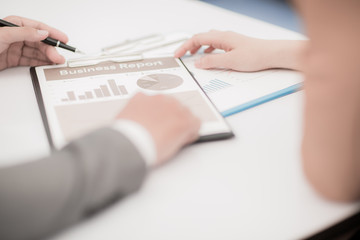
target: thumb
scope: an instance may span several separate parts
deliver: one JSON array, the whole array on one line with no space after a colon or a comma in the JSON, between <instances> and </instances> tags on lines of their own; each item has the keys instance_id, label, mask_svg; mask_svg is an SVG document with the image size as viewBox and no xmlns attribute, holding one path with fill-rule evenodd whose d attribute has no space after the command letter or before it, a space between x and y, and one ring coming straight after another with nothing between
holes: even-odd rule
<instances>
[{"instance_id":1,"label":"thumb","mask_svg":"<svg viewBox=\"0 0 360 240\"><path fill-rule=\"evenodd\" d=\"M195 66L199 68L207 69L214 68L229 68L231 61L231 56L228 55L228 53L222 53L220 54L212 54L202 57L195 62Z\"/></svg>"},{"instance_id":2,"label":"thumb","mask_svg":"<svg viewBox=\"0 0 360 240\"><path fill-rule=\"evenodd\" d=\"M26 27L4 27L0 32L1 34L2 42L9 44L13 44L11 43L26 41L35 42L43 40L49 35L48 31L35 29L34 28Z\"/></svg>"}]
</instances>

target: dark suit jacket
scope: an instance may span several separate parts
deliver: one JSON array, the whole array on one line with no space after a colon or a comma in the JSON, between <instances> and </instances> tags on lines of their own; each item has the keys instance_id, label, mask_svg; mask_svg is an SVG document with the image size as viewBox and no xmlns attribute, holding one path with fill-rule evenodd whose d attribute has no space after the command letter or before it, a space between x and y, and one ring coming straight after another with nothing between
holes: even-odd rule
<instances>
[{"instance_id":1,"label":"dark suit jacket","mask_svg":"<svg viewBox=\"0 0 360 240\"><path fill-rule=\"evenodd\" d=\"M103 128L83 137L71 143L61 150L55 152L47 158L21 165L0 169L0 240L25 240L42 239L81 220L98 211L110 203L135 191L139 188L146 174L146 167L145 162L133 144L122 134L109 128Z\"/></svg>"}]
</instances>

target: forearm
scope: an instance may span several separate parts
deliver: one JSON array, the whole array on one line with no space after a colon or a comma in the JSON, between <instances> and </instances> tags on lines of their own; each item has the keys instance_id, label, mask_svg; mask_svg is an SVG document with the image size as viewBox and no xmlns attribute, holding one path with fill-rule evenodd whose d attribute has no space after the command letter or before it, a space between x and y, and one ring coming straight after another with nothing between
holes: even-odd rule
<instances>
[{"instance_id":1,"label":"forearm","mask_svg":"<svg viewBox=\"0 0 360 240\"><path fill-rule=\"evenodd\" d=\"M263 48L262 52L263 56L263 64L265 69L274 68L282 68L295 70L302 71L303 69L302 62L301 60L307 45L307 40L263 40L264 42L262 48Z\"/></svg>"},{"instance_id":2,"label":"forearm","mask_svg":"<svg viewBox=\"0 0 360 240\"><path fill-rule=\"evenodd\" d=\"M345 86L342 81L335 82L330 79L320 79L308 78L305 82L306 101L305 114L305 124L303 144L303 162L305 174L309 180L321 194L330 199L341 201L352 201L360 199L360 117L360 102L358 90L360 86Z\"/></svg>"},{"instance_id":3,"label":"forearm","mask_svg":"<svg viewBox=\"0 0 360 240\"><path fill-rule=\"evenodd\" d=\"M133 145L118 132L108 129L102 129L72 143L60 151L48 158L22 165L0 170L0 239L39 239L47 236L75 223L99 210L115 200L125 196L138 189L143 181L146 170L144 162Z\"/></svg>"},{"instance_id":4,"label":"forearm","mask_svg":"<svg viewBox=\"0 0 360 240\"><path fill-rule=\"evenodd\" d=\"M317 42L315 38L305 56L304 62L305 70L305 124L303 146L303 158L305 174L318 191L327 198L339 201L352 201L360 198L360 83L360 72L358 66L360 59L349 43L329 39L327 45ZM335 43L339 45L334 49Z\"/></svg>"},{"instance_id":5,"label":"forearm","mask_svg":"<svg viewBox=\"0 0 360 240\"><path fill-rule=\"evenodd\" d=\"M354 27L360 20L358 12L360 5L360 1L349 1L321 0L317 1L305 0L300 0L296 2L304 18L310 40L309 48L304 56L305 88L305 128L303 146L303 158L305 174L318 191L330 199L341 201L350 201L360 199L360 80L358 45L360 38L359 28Z\"/></svg>"}]
</instances>

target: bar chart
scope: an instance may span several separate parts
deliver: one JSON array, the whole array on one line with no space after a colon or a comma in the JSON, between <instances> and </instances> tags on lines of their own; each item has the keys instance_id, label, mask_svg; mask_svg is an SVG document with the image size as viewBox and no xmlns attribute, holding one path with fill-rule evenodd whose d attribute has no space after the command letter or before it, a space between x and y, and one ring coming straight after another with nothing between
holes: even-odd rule
<instances>
[{"instance_id":1,"label":"bar chart","mask_svg":"<svg viewBox=\"0 0 360 240\"><path fill-rule=\"evenodd\" d=\"M231 87L232 85L226 82L217 79L213 79L209 81L208 84L203 85L202 87L205 92L209 94L221 90L225 88Z\"/></svg>"},{"instance_id":2,"label":"bar chart","mask_svg":"<svg viewBox=\"0 0 360 240\"><path fill-rule=\"evenodd\" d=\"M97 99L115 96L121 96L128 95L128 91L124 85L117 85L114 79L109 79L106 84L99 85L98 88L96 88L86 91L83 92L83 94L76 94L75 91L67 91L66 93L66 97L61 99L62 102L68 102L82 100L86 100Z\"/></svg>"}]
</instances>

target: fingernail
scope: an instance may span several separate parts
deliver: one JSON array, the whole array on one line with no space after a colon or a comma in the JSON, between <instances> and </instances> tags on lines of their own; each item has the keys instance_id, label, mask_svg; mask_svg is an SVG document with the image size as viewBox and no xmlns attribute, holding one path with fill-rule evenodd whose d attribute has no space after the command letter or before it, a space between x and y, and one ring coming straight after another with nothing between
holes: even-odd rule
<instances>
[{"instance_id":1,"label":"fingernail","mask_svg":"<svg viewBox=\"0 0 360 240\"><path fill-rule=\"evenodd\" d=\"M48 35L48 31L44 30L37 30L38 34L42 36L47 36Z\"/></svg>"}]
</instances>

